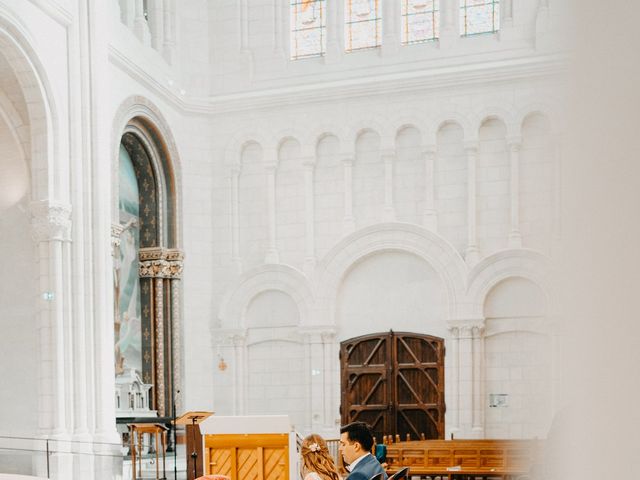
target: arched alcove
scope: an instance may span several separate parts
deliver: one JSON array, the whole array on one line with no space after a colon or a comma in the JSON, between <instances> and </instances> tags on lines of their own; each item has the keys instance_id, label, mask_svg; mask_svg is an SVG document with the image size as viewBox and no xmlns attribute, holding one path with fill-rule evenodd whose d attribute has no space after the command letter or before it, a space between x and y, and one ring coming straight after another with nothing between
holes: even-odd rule
<instances>
[{"instance_id":1,"label":"arched alcove","mask_svg":"<svg viewBox=\"0 0 640 480\"><path fill-rule=\"evenodd\" d=\"M117 222L113 228L117 247L114 252L114 325L116 389L126 388L125 378L138 379L152 386L150 408L162 416L172 414L181 379L180 359L181 355L180 288L183 253L179 248L178 209L177 191L172 153L167 146L170 141L162 136L161 129L147 117L141 115L130 118L121 135L118 156L118 199ZM116 409L116 416L136 416L140 413L128 411L125 404Z\"/></svg>"},{"instance_id":2,"label":"arched alcove","mask_svg":"<svg viewBox=\"0 0 640 480\"><path fill-rule=\"evenodd\" d=\"M291 339L300 320L299 309L292 297L280 290L266 290L255 296L246 308L245 319L247 327L247 363L248 367L247 388L248 413L258 415L288 414L295 427L302 429L305 424L307 408L308 393L305 389L305 353L303 344L299 341Z\"/></svg>"},{"instance_id":3,"label":"arched alcove","mask_svg":"<svg viewBox=\"0 0 640 480\"><path fill-rule=\"evenodd\" d=\"M345 339L371 333L373 324L376 331L389 330L419 332L443 337L446 331L445 324L447 305L447 295L444 283L432 266L416 255L401 251L381 251L365 257L346 272L339 287L336 314L339 339Z\"/></svg>"},{"instance_id":4,"label":"arched alcove","mask_svg":"<svg viewBox=\"0 0 640 480\"><path fill-rule=\"evenodd\" d=\"M362 227L381 221L384 202L384 165L380 153L381 138L377 132L370 130L365 130L358 135L355 145L355 156L353 170L353 213L356 227Z\"/></svg>"},{"instance_id":5,"label":"arched alcove","mask_svg":"<svg viewBox=\"0 0 640 480\"><path fill-rule=\"evenodd\" d=\"M491 117L482 122L479 131L479 141L476 172L477 232L478 246L483 255L489 255L499 250L506 248L510 223L510 168L506 142L507 128L502 119Z\"/></svg>"},{"instance_id":6,"label":"arched alcove","mask_svg":"<svg viewBox=\"0 0 640 480\"><path fill-rule=\"evenodd\" d=\"M437 159L434 167L435 175L435 209L438 213L438 230L441 235L454 245L457 251L462 254L466 250L468 240L467 227L467 160L464 148L464 130L459 124L451 122L445 122L437 132Z\"/></svg>"},{"instance_id":7,"label":"arched alcove","mask_svg":"<svg viewBox=\"0 0 640 480\"><path fill-rule=\"evenodd\" d=\"M421 224L424 211L425 201L426 165L422 155L422 142L420 130L412 126L406 126L399 131L396 138L396 154L393 169L394 185L394 205L396 217L399 221Z\"/></svg>"},{"instance_id":8,"label":"arched alcove","mask_svg":"<svg viewBox=\"0 0 640 480\"><path fill-rule=\"evenodd\" d=\"M249 268L262 264L267 250L268 236L268 227L266 177L263 161L263 147L255 142L249 142L243 148L240 155L241 169L239 179L239 233L240 253L244 267Z\"/></svg>"},{"instance_id":9,"label":"arched alcove","mask_svg":"<svg viewBox=\"0 0 640 480\"><path fill-rule=\"evenodd\" d=\"M509 277L493 287L487 295L484 307L486 332L485 341L485 384L487 400L485 406L485 433L488 438L544 438L549 427L551 416L551 364L552 350L550 334L546 329L547 301L543 290L530 280L520 277ZM496 395L503 396L500 401Z\"/></svg>"},{"instance_id":10,"label":"arched alcove","mask_svg":"<svg viewBox=\"0 0 640 480\"><path fill-rule=\"evenodd\" d=\"M304 259L305 224L304 220L305 210L304 174L303 169L300 144L296 139L287 138L280 145L278 152L278 165L276 173L276 240L282 262L301 269Z\"/></svg>"},{"instance_id":11,"label":"arched alcove","mask_svg":"<svg viewBox=\"0 0 640 480\"><path fill-rule=\"evenodd\" d=\"M340 155L340 141L335 135L326 135L319 140L316 147L316 164L314 170L314 228L316 253L318 257L323 256L336 242L342 231L342 221L344 214L344 180L343 167Z\"/></svg>"},{"instance_id":12,"label":"arched alcove","mask_svg":"<svg viewBox=\"0 0 640 480\"><path fill-rule=\"evenodd\" d=\"M553 224L555 219L554 204L558 180L556 174L559 167L555 164L550 123L549 119L542 113L532 113L523 119L522 128L522 144L520 154L520 219L524 245L546 254L550 254Z\"/></svg>"},{"instance_id":13,"label":"arched alcove","mask_svg":"<svg viewBox=\"0 0 640 480\"><path fill-rule=\"evenodd\" d=\"M30 219L29 200L31 189L28 160L15 129L28 125L28 115L24 120L17 111L27 112L18 82L1 53L0 56L0 83L13 82L19 95L13 95L15 103L0 104L0 236L4 258L0 284L0 311L2 315L2 337L0 344L3 359L2 378L7 388L0 389L0 404L11 408L11 415L6 415L3 421L3 429L23 436L34 436L38 426L38 392L37 378L39 354L37 311L37 263ZM4 94L0 84L0 95ZM5 465L2 459L0 466Z\"/></svg>"}]
</instances>

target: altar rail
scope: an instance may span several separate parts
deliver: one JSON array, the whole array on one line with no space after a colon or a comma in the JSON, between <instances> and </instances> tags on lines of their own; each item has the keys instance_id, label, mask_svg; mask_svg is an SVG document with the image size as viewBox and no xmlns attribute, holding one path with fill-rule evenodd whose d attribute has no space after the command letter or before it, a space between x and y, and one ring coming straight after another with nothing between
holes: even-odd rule
<instances>
[{"instance_id":1,"label":"altar rail","mask_svg":"<svg viewBox=\"0 0 640 480\"><path fill-rule=\"evenodd\" d=\"M410 474L424 476L446 476L450 479L475 477L486 478L515 478L528 474L538 459L542 443L538 440L461 440L433 440L400 442L387 445L386 461L388 473L393 473L404 467L410 467Z\"/></svg>"}]
</instances>

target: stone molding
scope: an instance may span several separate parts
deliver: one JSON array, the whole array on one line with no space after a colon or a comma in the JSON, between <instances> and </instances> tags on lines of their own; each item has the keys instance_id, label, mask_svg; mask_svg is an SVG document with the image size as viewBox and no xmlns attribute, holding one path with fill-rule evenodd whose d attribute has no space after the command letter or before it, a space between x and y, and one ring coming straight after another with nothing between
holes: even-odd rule
<instances>
[{"instance_id":1,"label":"stone molding","mask_svg":"<svg viewBox=\"0 0 640 480\"><path fill-rule=\"evenodd\" d=\"M44 201L40 202L33 202L30 207L32 216L31 220L32 224L32 237L36 242L57 241L70 241L71 227L71 215L72 209L70 205Z\"/></svg>"}]
</instances>

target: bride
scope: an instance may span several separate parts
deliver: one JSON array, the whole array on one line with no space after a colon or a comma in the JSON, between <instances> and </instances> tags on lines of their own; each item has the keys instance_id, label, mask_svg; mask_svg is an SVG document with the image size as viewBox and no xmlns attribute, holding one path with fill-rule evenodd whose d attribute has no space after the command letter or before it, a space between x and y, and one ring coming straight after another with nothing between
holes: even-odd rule
<instances>
[{"instance_id":1,"label":"bride","mask_svg":"<svg viewBox=\"0 0 640 480\"><path fill-rule=\"evenodd\" d=\"M311 434L303 440L301 448L301 475L304 480L341 480L332 457L329 452L325 440L319 435L315 434Z\"/></svg>"}]
</instances>

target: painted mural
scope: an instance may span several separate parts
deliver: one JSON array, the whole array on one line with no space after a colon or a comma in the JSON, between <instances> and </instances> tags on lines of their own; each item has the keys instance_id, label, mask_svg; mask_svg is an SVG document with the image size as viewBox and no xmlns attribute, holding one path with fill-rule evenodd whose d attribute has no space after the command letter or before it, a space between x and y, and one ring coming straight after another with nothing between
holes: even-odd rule
<instances>
[{"instance_id":1,"label":"painted mural","mask_svg":"<svg viewBox=\"0 0 640 480\"><path fill-rule=\"evenodd\" d=\"M142 375L141 312L140 287L138 267L139 233L140 229L139 206L139 193L137 180L132 161L126 149L121 144L119 158L119 220L123 230L120 236L120 245L114 272L116 317L114 326L115 336L115 359L116 375L132 369Z\"/></svg>"}]
</instances>

